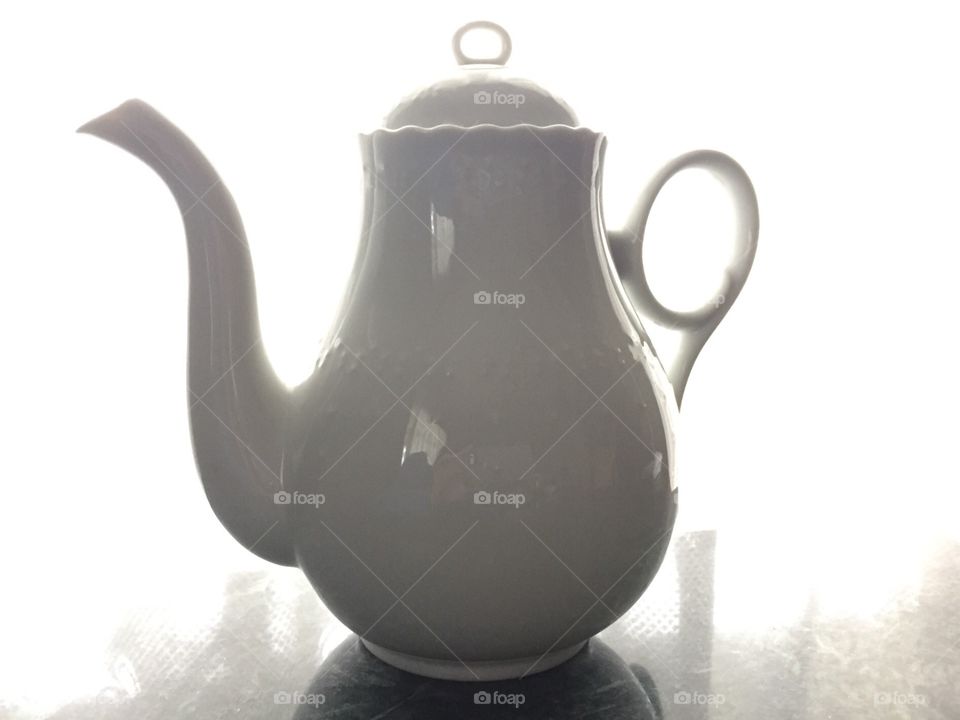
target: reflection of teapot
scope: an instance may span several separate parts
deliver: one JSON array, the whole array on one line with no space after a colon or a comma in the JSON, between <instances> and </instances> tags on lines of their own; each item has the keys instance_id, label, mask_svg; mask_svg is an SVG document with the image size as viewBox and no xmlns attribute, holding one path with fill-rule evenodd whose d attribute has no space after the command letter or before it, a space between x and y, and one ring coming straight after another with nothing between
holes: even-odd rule
<instances>
[{"instance_id":1,"label":"reflection of teapot","mask_svg":"<svg viewBox=\"0 0 960 720\"><path fill-rule=\"evenodd\" d=\"M756 251L757 207L751 184L738 164L717 152L697 151L669 163L642 196L627 232L606 233L599 191L605 138L578 125L569 107L530 81L506 78L500 69L470 70L462 77L433 85L404 101L388 116L385 127L361 137L365 177L364 219L355 268L325 352L310 379L289 392L275 376L261 342L250 253L234 202L211 166L184 134L142 101L130 101L81 128L133 152L158 172L174 194L186 225L190 268L189 384L193 443L206 494L218 517L239 542L264 559L301 567L328 607L379 657L404 669L437 677L486 680L524 675L562 662L629 608L649 584L665 553L676 512L673 446L674 417L693 360L742 287ZM667 309L653 297L642 268L643 229L654 198L673 174L690 166L710 169L729 185L739 209L739 254L726 276L722 303L684 314ZM458 33L454 45L461 64L504 64L510 45L502 28L479 22ZM685 341L665 372L640 320L681 330ZM466 58L458 42L470 27L493 29L503 42L500 58Z\"/></svg>"},{"instance_id":2,"label":"reflection of teapot","mask_svg":"<svg viewBox=\"0 0 960 720\"><path fill-rule=\"evenodd\" d=\"M297 705L293 720L312 720L344 714L354 717L428 720L455 717L463 720L507 718L518 720L537 718L580 718L596 716L609 720L658 720L663 717L660 695L652 677L642 665L629 665L606 644L595 638L566 664L551 671L522 679L472 685L434 680L426 681L378 663L353 637L342 642L324 662L305 691L276 693L285 701Z\"/></svg>"}]
</instances>

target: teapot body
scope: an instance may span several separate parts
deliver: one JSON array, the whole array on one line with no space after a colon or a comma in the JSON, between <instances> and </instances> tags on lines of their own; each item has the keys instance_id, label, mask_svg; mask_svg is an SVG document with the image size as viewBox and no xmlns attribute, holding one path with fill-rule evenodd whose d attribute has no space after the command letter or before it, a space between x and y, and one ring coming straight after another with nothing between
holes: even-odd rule
<instances>
[{"instance_id":1,"label":"teapot body","mask_svg":"<svg viewBox=\"0 0 960 720\"><path fill-rule=\"evenodd\" d=\"M758 235L758 203L749 177L733 159L712 149L689 152L666 164L643 189L626 224L612 233L604 227L599 187L605 139L580 126L569 105L531 81L502 74L512 43L501 26L480 20L456 31L453 54L467 72L421 89L396 106L381 129L362 137L365 186L364 217L354 270L327 344L311 377L292 390L279 381L262 344L252 258L236 203L210 163L184 133L144 101L130 100L79 128L124 148L150 166L169 187L183 218L190 276L188 379L192 443L204 491L219 521L242 545L266 561L301 567L327 606L376 656L402 669L436 678L471 680L518 678L569 659L590 638L626 612L651 582L664 557L676 517L674 433L679 402L698 353L738 296L753 263ZM689 168L707 169L727 187L737 210L736 247L713 300L695 311L677 311L661 304L649 284L643 260L645 225L658 193L675 174ZM474 57L460 41L473 30L492 31L501 42L497 53ZM676 347L661 365L642 323L676 333Z\"/></svg>"},{"instance_id":2,"label":"teapot body","mask_svg":"<svg viewBox=\"0 0 960 720\"><path fill-rule=\"evenodd\" d=\"M354 273L332 335L312 377L298 389L288 418L282 478L287 527L298 563L331 611L381 656L409 670L459 679L517 676L517 659L535 672L563 659L626 611L650 583L664 556L676 514L673 439L676 399L639 321L626 303L604 239L597 180L605 141L590 130L555 127L443 127L377 131L363 139L366 191L365 217Z\"/></svg>"}]
</instances>

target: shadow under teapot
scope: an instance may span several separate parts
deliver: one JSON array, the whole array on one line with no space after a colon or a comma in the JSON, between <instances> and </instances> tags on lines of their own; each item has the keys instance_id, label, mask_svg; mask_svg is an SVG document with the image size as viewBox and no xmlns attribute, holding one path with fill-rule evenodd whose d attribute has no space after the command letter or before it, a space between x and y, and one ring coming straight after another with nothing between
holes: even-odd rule
<instances>
[{"instance_id":1,"label":"shadow under teapot","mask_svg":"<svg viewBox=\"0 0 960 720\"><path fill-rule=\"evenodd\" d=\"M362 718L389 717L396 720L442 718L509 718L516 720L531 718L584 718L602 709L604 719L658 720L663 717L659 695L650 674L640 665L629 665L605 643L594 638L573 658L554 669L520 679L487 683L460 682L429 679L399 670L378 660L363 645L355 635L340 644L320 668L306 691L289 697L289 702L299 705L292 717L296 720L313 720L336 717Z\"/></svg>"}]
</instances>

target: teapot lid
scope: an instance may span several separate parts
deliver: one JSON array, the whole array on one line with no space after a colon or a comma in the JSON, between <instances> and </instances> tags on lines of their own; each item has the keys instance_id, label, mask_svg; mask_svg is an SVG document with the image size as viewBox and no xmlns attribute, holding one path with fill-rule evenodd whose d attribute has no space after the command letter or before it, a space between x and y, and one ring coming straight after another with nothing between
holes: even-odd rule
<instances>
[{"instance_id":1,"label":"teapot lid","mask_svg":"<svg viewBox=\"0 0 960 720\"><path fill-rule=\"evenodd\" d=\"M383 127L390 129L412 126L427 128L450 124L465 127L486 124L509 126L524 124L538 126L560 125L577 126L578 122L571 108L561 99L529 80L504 75L505 65L511 54L512 46L508 33L499 25L486 21L475 21L462 26L453 36L453 51L458 64L466 70L463 74L437 82L412 94L399 103L386 117ZM496 56L478 57L468 55L463 48L464 37L476 30L492 32L499 37L500 51Z\"/></svg>"}]
</instances>

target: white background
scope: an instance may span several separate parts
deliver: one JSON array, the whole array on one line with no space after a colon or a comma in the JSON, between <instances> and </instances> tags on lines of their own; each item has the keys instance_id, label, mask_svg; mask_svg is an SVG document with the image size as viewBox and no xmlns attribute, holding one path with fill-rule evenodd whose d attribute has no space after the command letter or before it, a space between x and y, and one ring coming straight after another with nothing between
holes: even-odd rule
<instances>
[{"instance_id":1,"label":"white background","mask_svg":"<svg viewBox=\"0 0 960 720\"><path fill-rule=\"evenodd\" d=\"M265 342L279 372L291 385L303 378L314 361L349 273L359 229L361 180L357 133L372 129L404 94L456 71L449 45L450 34L466 21L485 17L503 24L513 36L512 68L564 97L587 125L609 136L603 189L609 225L619 225L645 181L666 159L693 148L710 147L732 154L753 178L761 209L760 247L747 287L695 365L686 393L680 447L681 529L721 527L717 622L732 628L777 621L804 605L803 588L815 587L825 613L874 613L899 589L916 581L923 549L939 537L958 539L957 369L960 119L955 11L947 4L713 2L542 4L511 2L466 3L161 4L146 10L127 4L28 5L0 11L0 170L3 330L3 482L0 534L4 573L0 618L0 697L40 709L95 688L104 632L125 608L157 606L177 616L183 630L220 600L214 581L231 568L262 567L219 527L203 497L190 454L185 387L187 271L180 217L163 184L140 162L95 138L73 134L77 126L132 96L147 100L186 131L212 161L239 204L254 256ZM729 212L720 189L692 173L667 190L651 221L651 272L665 299L689 303L709 296L729 244ZM279 570L296 591L305 581L295 571Z\"/></svg>"}]
</instances>

